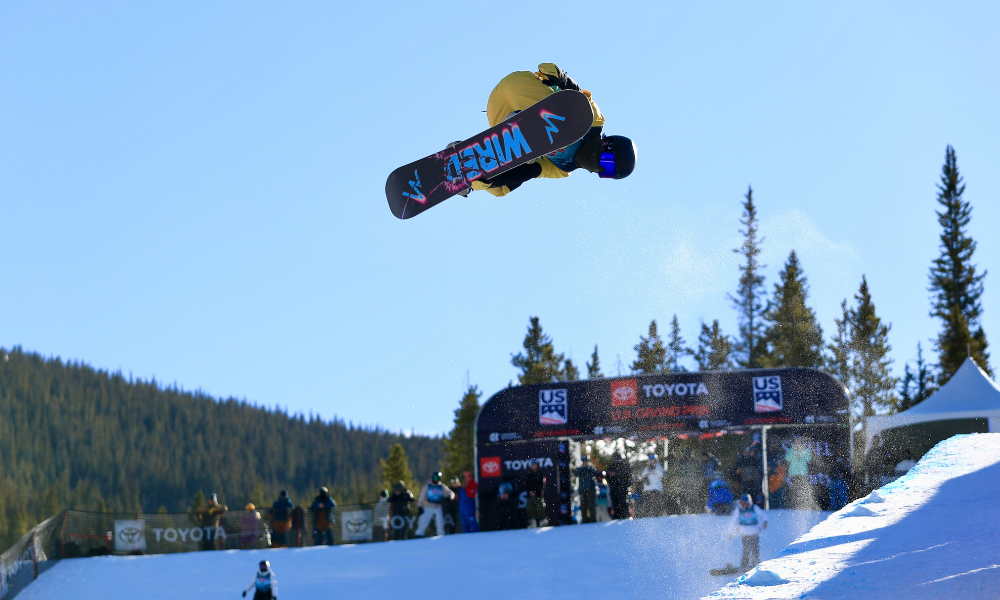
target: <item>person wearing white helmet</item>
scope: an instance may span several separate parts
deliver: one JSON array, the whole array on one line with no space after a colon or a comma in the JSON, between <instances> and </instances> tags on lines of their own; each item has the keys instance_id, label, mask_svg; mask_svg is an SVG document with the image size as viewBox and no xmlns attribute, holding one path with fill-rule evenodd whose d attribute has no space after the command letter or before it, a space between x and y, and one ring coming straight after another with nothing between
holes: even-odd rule
<instances>
[{"instance_id":1,"label":"person wearing white helmet","mask_svg":"<svg viewBox=\"0 0 1000 600\"><path fill-rule=\"evenodd\" d=\"M758 506L754 504L750 495L746 494L739 499L737 509L732 513L729 540L737 533L741 535L743 547L741 569L748 570L760 563L759 548L759 535L767 526L767 519L766 512Z\"/></svg>"},{"instance_id":2,"label":"person wearing white helmet","mask_svg":"<svg viewBox=\"0 0 1000 600\"><path fill-rule=\"evenodd\" d=\"M242 596L246 597L248 591L255 589L253 600L277 600L277 582L273 572L270 568L270 563L266 559L259 562L259 569L250 585L243 591Z\"/></svg>"}]
</instances>

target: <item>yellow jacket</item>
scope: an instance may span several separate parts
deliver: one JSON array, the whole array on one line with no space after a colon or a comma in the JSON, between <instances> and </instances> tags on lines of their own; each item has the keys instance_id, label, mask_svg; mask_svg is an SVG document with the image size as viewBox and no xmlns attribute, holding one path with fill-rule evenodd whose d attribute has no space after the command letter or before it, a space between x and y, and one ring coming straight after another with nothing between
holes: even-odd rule
<instances>
[{"instance_id":1,"label":"yellow jacket","mask_svg":"<svg viewBox=\"0 0 1000 600\"><path fill-rule=\"evenodd\" d=\"M541 63L539 67L539 72L521 71L514 72L503 78L490 94L486 111L490 127L497 125L516 111L524 110L556 91L542 82L542 76L556 74L558 68L552 63ZM543 167L540 177L551 178L560 178L567 177L569 173L561 170L543 156L537 162ZM485 190L496 196L503 196L511 191L506 187L492 188L487 184L477 180L471 183L473 190ZM604 126L605 118L587 90L581 90L590 100L594 115L593 127Z\"/></svg>"}]
</instances>

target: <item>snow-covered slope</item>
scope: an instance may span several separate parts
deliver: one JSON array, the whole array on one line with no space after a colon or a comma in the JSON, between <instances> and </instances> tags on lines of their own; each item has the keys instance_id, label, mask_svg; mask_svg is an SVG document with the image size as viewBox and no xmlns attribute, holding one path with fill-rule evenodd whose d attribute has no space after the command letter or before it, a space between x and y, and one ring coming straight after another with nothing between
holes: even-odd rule
<instances>
[{"instance_id":1,"label":"snow-covered slope","mask_svg":"<svg viewBox=\"0 0 1000 600\"><path fill-rule=\"evenodd\" d=\"M531 530L485 533L365 545L275 550L215 552L136 557L102 557L62 561L25 589L17 600L114 600L123 599L164 600L239 599L239 591L248 585L261 558L270 560L279 582L279 597L283 600L330 598L362 599L396 597L408 600L437 600L452 595L497 598L536 598L577 600L588 595L605 600L624 598L692 599L711 592L732 578L710 577L709 569L739 563L739 541L727 541L724 533L728 519L705 514ZM770 525L762 537L762 557L771 557L830 513L803 511L772 511Z\"/></svg>"},{"instance_id":2,"label":"snow-covered slope","mask_svg":"<svg viewBox=\"0 0 1000 600\"><path fill-rule=\"evenodd\" d=\"M708 597L714 599L849 598L853 600L900 598L915 600L926 598L1000 598L1000 434L959 435L939 443L905 476L836 513L785 549L781 554Z\"/></svg>"}]
</instances>

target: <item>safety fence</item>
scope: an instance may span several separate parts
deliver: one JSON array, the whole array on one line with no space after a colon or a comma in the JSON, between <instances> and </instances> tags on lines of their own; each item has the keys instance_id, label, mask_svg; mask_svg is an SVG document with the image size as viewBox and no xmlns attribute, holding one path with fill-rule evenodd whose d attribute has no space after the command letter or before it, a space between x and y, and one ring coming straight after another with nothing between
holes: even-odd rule
<instances>
[{"instance_id":1,"label":"safety fence","mask_svg":"<svg viewBox=\"0 0 1000 600\"><path fill-rule=\"evenodd\" d=\"M322 544L358 544L411 537L417 521L415 514L390 517L388 503L335 506L327 522L320 522L320 529L329 535L314 536L314 513L301 507L291 511L288 520L276 520L265 510L236 510L214 515L200 510L189 513L100 513L65 510L34 527L0 557L0 600L8 600L60 559L106 555L161 554L210 550L253 549L280 546L298 547ZM444 528L457 526L452 515L446 513ZM441 534L432 525L427 534Z\"/></svg>"},{"instance_id":2,"label":"safety fence","mask_svg":"<svg viewBox=\"0 0 1000 600\"><path fill-rule=\"evenodd\" d=\"M59 545L59 529L62 514L49 518L33 528L23 536L10 548L0 555L0 600L7 600L13 597L47 568L54 564Z\"/></svg>"}]
</instances>

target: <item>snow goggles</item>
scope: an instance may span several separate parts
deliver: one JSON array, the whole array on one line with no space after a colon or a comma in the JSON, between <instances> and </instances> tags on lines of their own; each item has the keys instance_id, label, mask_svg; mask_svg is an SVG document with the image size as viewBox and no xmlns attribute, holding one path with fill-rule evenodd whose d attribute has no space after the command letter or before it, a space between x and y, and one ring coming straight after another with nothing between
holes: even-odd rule
<instances>
[{"instance_id":1,"label":"snow goggles","mask_svg":"<svg viewBox=\"0 0 1000 600\"><path fill-rule=\"evenodd\" d=\"M599 175L600 178L615 178L616 171L615 158L613 151L612 143L606 139L602 139L602 151L599 160L599 164L604 170Z\"/></svg>"}]
</instances>

